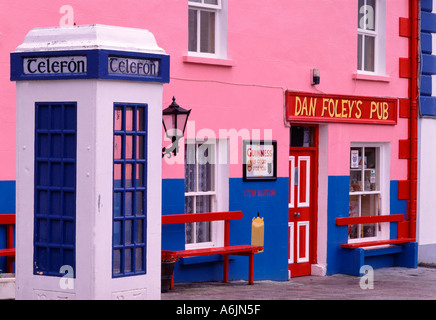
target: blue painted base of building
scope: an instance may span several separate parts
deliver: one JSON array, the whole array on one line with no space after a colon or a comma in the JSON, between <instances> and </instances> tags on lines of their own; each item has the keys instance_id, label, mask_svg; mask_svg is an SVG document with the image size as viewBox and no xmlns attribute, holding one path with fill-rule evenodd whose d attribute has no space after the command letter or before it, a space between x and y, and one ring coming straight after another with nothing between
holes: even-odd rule
<instances>
[{"instance_id":1,"label":"blue painted base of building","mask_svg":"<svg viewBox=\"0 0 436 320\"><path fill-rule=\"evenodd\" d=\"M242 220L231 220L230 225L230 245L251 244L251 237L252 219L259 216L264 218L265 227L264 232L264 252L256 254L254 260L254 280L270 280L283 281L288 279L288 266L287 262L288 242L287 222L288 200L288 178L279 178L275 181L261 182L245 182L240 178L230 178L229 183L229 211L241 210L243 214ZM175 265L175 282L223 281L223 265L221 256L183 258ZM184 213L184 179L165 179L163 183L163 214L177 214ZM162 229L162 250L180 250L185 248L185 229L183 224L177 225L164 225ZM248 280L248 258L240 256L230 256L229 271L229 280ZM181 196L169 198L169 194L176 194Z\"/></svg>"},{"instance_id":2,"label":"blue painted base of building","mask_svg":"<svg viewBox=\"0 0 436 320\"><path fill-rule=\"evenodd\" d=\"M374 269L386 267L398 267L417 268L417 250L418 246L416 242L413 243L409 243L381 248L373 249L365 249L361 248L351 249L340 249L339 259L341 262L339 266L339 273L357 276L362 276L361 268L364 266L369 266Z\"/></svg>"},{"instance_id":3,"label":"blue painted base of building","mask_svg":"<svg viewBox=\"0 0 436 320\"><path fill-rule=\"evenodd\" d=\"M15 188L16 184L15 181L0 181L0 214L8 214L15 213ZM0 226L0 248L6 248L6 226ZM0 257L0 272L6 272L6 257Z\"/></svg>"},{"instance_id":4,"label":"blue painted base of building","mask_svg":"<svg viewBox=\"0 0 436 320\"><path fill-rule=\"evenodd\" d=\"M340 217L348 217L349 213L348 205L349 201L349 176L330 176L328 182L328 236L327 259L327 275L339 273L358 276L362 275L360 272L361 266L368 265L373 268L390 267L396 266L412 268L417 268L417 243L411 243L381 248L365 249L361 248L351 249L341 248L340 245L348 242L348 226L337 226L335 220ZM403 200L398 200L398 181L390 181L390 214L404 214L406 217L407 201ZM391 223L390 234L390 238L397 238L397 227L396 223Z\"/></svg>"}]
</instances>

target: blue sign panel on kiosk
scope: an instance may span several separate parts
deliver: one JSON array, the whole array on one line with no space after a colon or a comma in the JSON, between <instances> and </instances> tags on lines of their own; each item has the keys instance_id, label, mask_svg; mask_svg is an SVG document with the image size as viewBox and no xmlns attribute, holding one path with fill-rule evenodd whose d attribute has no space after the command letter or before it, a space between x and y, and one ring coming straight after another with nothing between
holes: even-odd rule
<instances>
[{"instance_id":1,"label":"blue sign panel on kiosk","mask_svg":"<svg viewBox=\"0 0 436 320\"><path fill-rule=\"evenodd\" d=\"M44 80L81 79L103 79L126 80L165 83L169 83L169 62L170 60L168 55L145 53L136 53L121 51L97 49L99 50L84 50L11 53L11 81Z\"/></svg>"}]
</instances>

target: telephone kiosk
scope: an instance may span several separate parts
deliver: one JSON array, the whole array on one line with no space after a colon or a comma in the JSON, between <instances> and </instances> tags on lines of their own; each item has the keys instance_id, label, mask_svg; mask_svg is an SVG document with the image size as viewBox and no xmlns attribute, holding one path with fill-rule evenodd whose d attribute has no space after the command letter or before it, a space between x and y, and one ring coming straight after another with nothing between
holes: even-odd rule
<instances>
[{"instance_id":1,"label":"telephone kiosk","mask_svg":"<svg viewBox=\"0 0 436 320\"><path fill-rule=\"evenodd\" d=\"M102 25L43 28L32 29L11 55L11 80L16 82L17 109L16 152L17 159L16 198L16 299L160 299L161 241L161 194L162 102L163 84L169 82L169 57L157 44L153 34L146 30Z\"/></svg>"}]
</instances>

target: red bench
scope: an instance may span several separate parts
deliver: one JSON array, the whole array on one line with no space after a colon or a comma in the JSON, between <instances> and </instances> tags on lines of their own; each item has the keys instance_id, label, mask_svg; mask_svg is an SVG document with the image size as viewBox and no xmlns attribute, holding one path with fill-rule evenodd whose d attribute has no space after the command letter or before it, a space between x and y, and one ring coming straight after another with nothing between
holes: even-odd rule
<instances>
[{"instance_id":1,"label":"red bench","mask_svg":"<svg viewBox=\"0 0 436 320\"><path fill-rule=\"evenodd\" d=\"M197 249L172 251L168 250L162 250L162 260L178 260L179 258L199 256L214 255L220 254L224 257L223 276L223 282L228 282L229 260L229 255L248 256L249 258L249 271L248 284L254 284L254 254L263 250L263 246L241 245L229 246L229 228L230 220L241 219L243 215L242 211L233 211L229 212L216 212L206 213L186 214L166 215L162 216L162 225L199 222L224 221L224 247L216 247ZM174 289L174 275L173 273L170 289Z\"/></svg>"},{"instance_id":2,"label":"red bench","mask_svg":"<svg viewBox=\"0 0 436 320\"><path fill-rule=\"evenodd\" d=\"M372 223L395 222L400 222L404 221L404 214L393 214L391 215L369 216L356 217L352 217L336 218L336 225L341 226L356 224L368 224ZM415 241L415 239L403 237L401 235L396 239L382 240L366 242L353 243L341 244L340 247L350 249L375 246L406 243Z\"/></svg>"},{"instance_id":3,"label":"red bench","mask_svg":"<svg viewBox=\"0 0 436 320\"><path fill-rule=\"evenodd\" d=\"M16 220L15 218L15 214L0 214L0 225L6 225L6 248L0 250L0 257L6 257L7 267L6 273L13 273L13 263L15 260L16 250L13 246L13 228L15 224Z\"/></svg>"}]
</instances>

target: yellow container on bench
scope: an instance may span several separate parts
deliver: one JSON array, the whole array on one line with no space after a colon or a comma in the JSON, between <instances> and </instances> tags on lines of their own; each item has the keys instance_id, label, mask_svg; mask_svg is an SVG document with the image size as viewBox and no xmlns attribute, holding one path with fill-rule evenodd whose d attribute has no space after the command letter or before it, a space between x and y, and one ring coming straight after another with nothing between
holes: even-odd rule
<instances>
[{"instance_id":1,"label":"yellow container on bench","mask_svg":"<svg viewBox=\"0 0 436 320\"><path fill-rule=\"evenodd\" d=\"M252 219L252 232L251 245L256 246L264 246L264 223L263 218L259 218L259 212L257 217ZM262 250L258 252L263 252L263 250Z\"/></svg>"}]
</instances>

